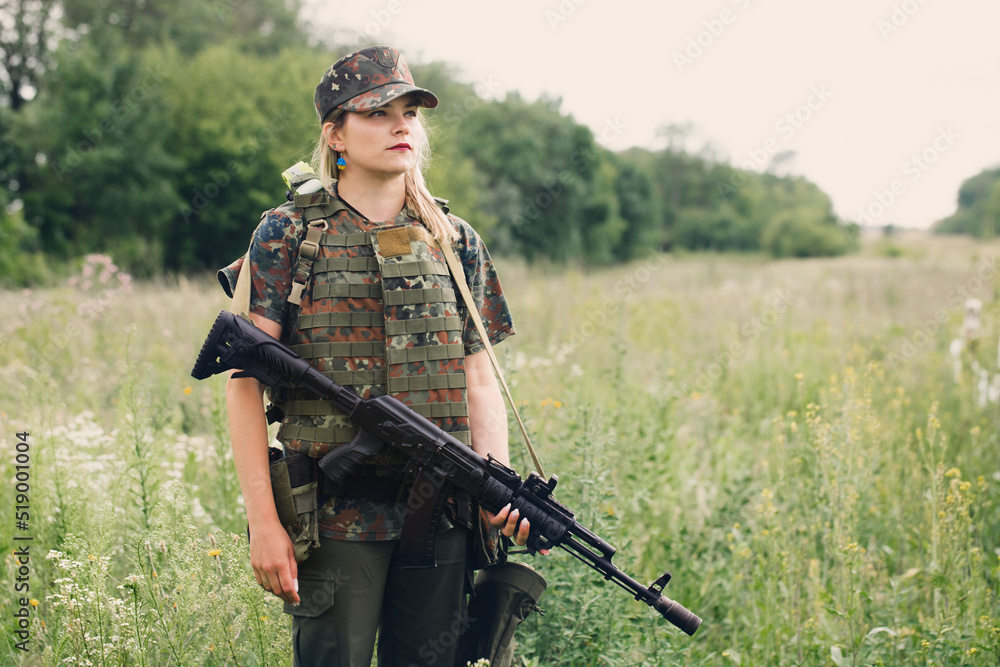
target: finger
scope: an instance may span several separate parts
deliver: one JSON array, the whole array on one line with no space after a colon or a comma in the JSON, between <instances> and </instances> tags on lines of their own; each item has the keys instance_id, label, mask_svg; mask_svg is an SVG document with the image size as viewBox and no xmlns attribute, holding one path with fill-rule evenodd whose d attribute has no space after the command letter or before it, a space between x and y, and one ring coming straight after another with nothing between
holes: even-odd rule
<instances>
[{"instance_id":1,"label":"finger","mask_svg":"<svg viewBox=\"0 0 1000 667\"><path fill-rule=\"evenodd\" d=\"M530 526L528 519L524 519L518 528L515 539L515 543L519 546L524 546L527 542Z\"/></svg>"},{"instance_id":2,"label":"finger","mask_svg":"<svg viewBox=\"0 0 1000 667\"><path fill-rule=\"evenodd\" d=\"M280 572L282 593L280 597L290 604L297 605L300 600L297 591L298 587L298 583L297 579L292 577L291 568L282 568L282 571Z\"/></svg>"},{"instance_id":3,"label":"finger","mask_svg":"<svg viewBox=\"0 0 1000 667\"><path fill-rule=\"evenodd\" d=\"M507 522L511 507L511 503L509 503L494 515L488 513L490 525L496 528L503 528Z\"/></svg>"},{"instance_id":4,"label":"finger","mask_svg":"<svg viewBox=\"0 0 1000 667\"><path fill-rule=\"evenodd\" d=\"M507 518L507 520L502 529L502 534L507 537L512 537L515 535L520 517L519 509L513 509Z\"/></svg>"}]
</instances>

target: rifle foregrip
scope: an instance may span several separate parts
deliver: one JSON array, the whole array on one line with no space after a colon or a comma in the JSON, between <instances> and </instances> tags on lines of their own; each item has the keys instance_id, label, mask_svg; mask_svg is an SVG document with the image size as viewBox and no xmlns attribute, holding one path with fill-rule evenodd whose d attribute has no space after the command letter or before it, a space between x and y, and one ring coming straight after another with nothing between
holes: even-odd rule
<instances>
[{"instance_id":1,"label":"rifle foregrip","mask_svg":"<svg viewBox=\"0 0 1000 667\"><path fill-rule=\"evenodd\" d=\"M661 595L659 599L652 605L665 619L686 633L687 635L692 636L702 623L702 619L679 603Z\"/></svg>"}]
</instances>

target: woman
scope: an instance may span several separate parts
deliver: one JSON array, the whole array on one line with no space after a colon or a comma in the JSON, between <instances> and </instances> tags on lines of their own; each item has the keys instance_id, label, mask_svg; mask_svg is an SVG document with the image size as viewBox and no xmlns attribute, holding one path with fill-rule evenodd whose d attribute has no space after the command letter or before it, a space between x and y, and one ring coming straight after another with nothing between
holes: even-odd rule
<instances>
[{"instance_id":1,"label":"woman","mask_svg":"<svg viewBox=\"0 0 1000 667\"><path fill-rule=\"evenodd\" d=\"M438 106L432 92L416 87L400 54L388 46L365 48L338 60L323 76L314 98L322 129L314 157L326 191L267 212L254 235L249 254L252 283L250 317L260 329L292 346L322 371L365 397L391 393L478 451L508 462L506 411L487 355L445 268L439 245L450 244L459 258L493 344L515 333L493 264L478 235L465 222L444 212L425 188L420 166L429 151L418 108ZM293 618L295 665L369 665L378 628L379 665L451 664L461 621L469 528L478 517L463 516L461 500L452 499L436 538L436 568L407 570L398 566L399 535L406 518L407 481L401 460L388 453L370 461L321 506L318 515L321 547L297 564L291 540L277 519L268 472L268 439L260 384L255 379L229 379L226 392L234 456L249 521L251 566L260 585L282 599ZM350 422L325 403L292 393L271 398L285 414L278 435L287 451L307 452L314 459L355 437ZM484 513L482 519L519 544L526 543L529 525L506 507L496 515ZM325 230L315 246L303 245L309 222ZM299 256L314 254L312 262L299 262Z\"/></svg>"}]
</instances>

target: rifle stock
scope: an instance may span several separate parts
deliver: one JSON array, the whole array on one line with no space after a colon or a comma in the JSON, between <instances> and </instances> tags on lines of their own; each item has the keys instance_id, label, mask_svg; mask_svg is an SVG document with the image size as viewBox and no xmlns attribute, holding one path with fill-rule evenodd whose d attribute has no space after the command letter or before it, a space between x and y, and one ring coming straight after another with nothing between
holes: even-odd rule
<instances>
[{"instance_id":1,"label":"rifle stock","mask_svg":"<svg viewBox=\"0 0 1000 667\"><path fill-rule=\"evenodd\" d=\"M240 369L233 377L253 377L266 384L291 388L302 387L330 401L359 427L359 436L349 444L333 450L319 462L324 473L340 480L386 445L402 452L420 467L421 473L470 492L485 509L495 513L509 503L532 525L526 547L531 555L557 545L661 614L667 620L691 636L698 628L702 619L662 593L671 576L667 572L649 586L644 586L611 563L615 548L576 521L573 513L551 496L559 479L554 474L547 482L533 471L524 481L514 471L491 457L484 458L390 395L365 400L325 376L285 346L245 320L223 310L217 318L194 365L192 376L199 380L227 370Z\"/></svg>"}]
</instances>

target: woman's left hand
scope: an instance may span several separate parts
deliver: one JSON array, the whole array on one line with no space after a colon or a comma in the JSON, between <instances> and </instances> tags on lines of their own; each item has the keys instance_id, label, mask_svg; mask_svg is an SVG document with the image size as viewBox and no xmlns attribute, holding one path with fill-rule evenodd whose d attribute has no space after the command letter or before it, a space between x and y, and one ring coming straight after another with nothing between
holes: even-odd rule
<instances>
[{"instance_id":1,"label":"woman's left hand","mask_svg":"<svg viewBox=\"0 0 1000 667\"><path fill-rule=\"evenodd\" d=\"M496 514L491 513L485 510L481 510L487 521L492 526L499 529L502 535L513 539L516 545L522 546L526 544L530 530L530 525L528 519L521 519L517 509L512 510L509 503ZM549 554L549 549L543 549L538 552L544 555Z\"/></svg>"}]
</instances>

